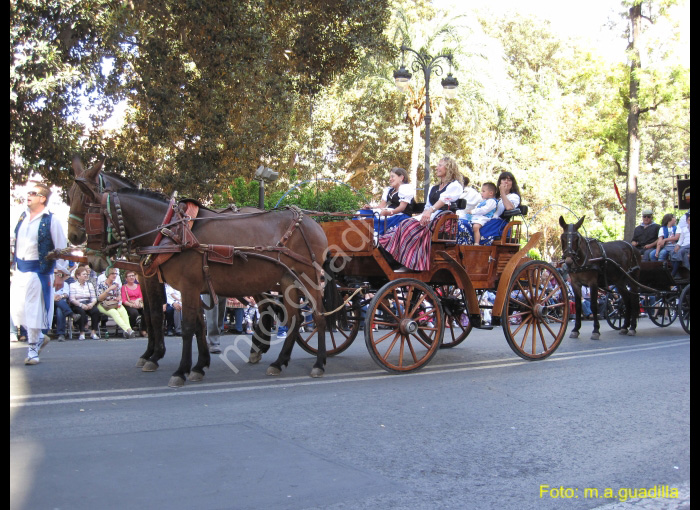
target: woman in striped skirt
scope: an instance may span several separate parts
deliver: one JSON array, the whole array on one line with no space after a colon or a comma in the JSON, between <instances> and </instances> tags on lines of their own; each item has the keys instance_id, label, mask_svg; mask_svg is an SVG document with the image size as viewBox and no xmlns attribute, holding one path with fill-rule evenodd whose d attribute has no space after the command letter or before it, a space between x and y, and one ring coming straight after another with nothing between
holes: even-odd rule
<instances>
[{"instance_id":1,"label":"woman in striped skirt","mask_svg":"<svg viewBox=\"0 0 700 510\"><path fill-rule=\"evenodd\" d=\"M438 216L444 212L442 208L457 200L463 191L462 178L456 163L452 158L445 157L440 160L435 171L435 176L439 178L439 183L432 187L426 200L425 208L421 216L403 221L392 231L378 238L379 245L385 249L393 258L403 266L397 272L404 272L408 270L422 271L429 269L430 257L430 243L432 232Z\"/></svg>"}]
</instances>

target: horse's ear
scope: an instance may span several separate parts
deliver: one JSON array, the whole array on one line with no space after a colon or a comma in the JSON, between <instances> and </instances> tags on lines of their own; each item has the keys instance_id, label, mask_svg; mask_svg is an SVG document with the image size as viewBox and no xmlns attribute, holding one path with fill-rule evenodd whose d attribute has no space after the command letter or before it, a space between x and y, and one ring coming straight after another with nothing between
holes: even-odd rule
<instances>
[{"instance_id":1,"label":"horse's ear","mask_svg":"<svg viewBox=\"0 0 700 510\"><path fill-rule=\"evenodd\" d=\"M560 216L559 221L560 226L565 230L566 230L567 226L567 224L563 216Z\"/></svg>"},{"instance_id":2,"label":"horse's ear","mask_svg":"<svg viewBox=\"0 0 700 510\"><path fill-rule=\"evenodd\" d=\"M574 230L578 230L582 225L584 221L585 217L585 215L580 218L580 219L574 226Z\"/></svg>"},{"instance_id":3,"label":"horse's ear","mask_svg":"<svg viewBox=\"0 0 700 510\"><path fill-rule=\"evenodd\" d=\"M97 177L102 169L103 164L105 160L101 160L96 163L86 172L85 177L85 178L90 180L91 181L95 182L97 181Z\"/></svg>"},{"instance_id":4,"label":"horse's ear","mask_svg":"<svg viewBox=\"0 0 700 510\"><path fill-rule=\"evenodd\" d=\"M82 192L88 199L90 201L94 203L98 203L101 199L85 177L80 178L76 178L75 182L78 186Z\"/></svg>"},{"instance_id":5,"label":"horse's ear","mask_svg":"<svg viewBox=\"0 0 700 510\"><path fill-rule=\"evenodd\" d=\"M73 157L72 162L72 167L74 172L74 176L76 177L80 177L82 175L84 171L82 163L79 156L77 156L77 155Z\"/></svg>"}]
</instances>

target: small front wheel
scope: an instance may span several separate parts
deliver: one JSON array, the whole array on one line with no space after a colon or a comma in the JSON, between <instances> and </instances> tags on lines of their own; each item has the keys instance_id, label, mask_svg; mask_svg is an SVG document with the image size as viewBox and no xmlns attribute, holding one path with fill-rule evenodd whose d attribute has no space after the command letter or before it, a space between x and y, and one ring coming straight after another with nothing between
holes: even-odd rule
<instances>
[{"instance_id":1,"label":"small front wheel","mask_svg":"<svg viewBox=\"0 0 700 510\"><path fill-rule=\"evenodd\" d=\"M513 351L521 357L528 360L544 359L553 353L559 346L566 332L569 314L568 293L564 280L554 267L543 261L533 260L517 268L511 279L507 292L502 319L502 324L506 338Z\"/></svg>"},{"instance_id":2,"label":"small front wheel","mask_svg":"<svg viewBox=\"0 0 700 510\"><path fill-rule=\"evenodd\" d=\"M365 321L365 339L368 350L373 359L384 369L393 373L403 373L420 369L430 361L440 347L444 331L444 313L435 292L427 285L417 280L406 278L387 283L376 293L369 305Z\"/></svg>"}]
</instances>

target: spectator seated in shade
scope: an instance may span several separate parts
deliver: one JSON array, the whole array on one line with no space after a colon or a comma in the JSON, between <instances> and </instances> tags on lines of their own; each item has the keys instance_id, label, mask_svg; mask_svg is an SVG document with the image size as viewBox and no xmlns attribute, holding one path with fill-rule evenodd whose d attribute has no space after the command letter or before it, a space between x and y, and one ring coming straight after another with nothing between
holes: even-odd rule
<instances>
[{"instance_id":1,"label":"spectator seated in shade","mask_svg":"<svg viewBox=\"0 0 700 510\"><path fill-rule=\"evenodd\" d=\"M100 312L112 318L119 327L124 333L124 338L132 338L134 334L129 322L129 317L126 309L122 303L121 285L117 281L119 271L115 268L110 268L105 273L105 279L98 284L97 289L98 308Z\"/></svg>"},{"instance_id":2,"label":"spectator seated in shade","mask_svg":"<svg viewBox=\"0 0 700 510\"><path fill-rule=\"evenodd\" d=\"M66 330L66 319L72 315L72 310L68 302L69 292L69 285L65 282L69 275L66 271L60 268L54 269L54 298L55 326L57 338L61 342L65 340Z\"/></svg>"},{"instance_id":3,"label":"spectator seated in shade","mask_svg":"<svg viewBox=\"0 0 700 510\"><path fill-rule=\"evenodd\" d=\"M374 228L378 235L382 235L403 221L409 218L412 213L415 202L415 187L409 183L409 178L408 173L404 168L395 167L390 171L389 180L389 187L385 188L380 202L377 207L373 208L368 204L357 213L364 217L373 216L374 220Z\"/></svg>"},{"instance_id":4,"label":"spectator seated in shade","mask_svg":"<svg viewBox=\"0 0 700 510\"><path fill-rule=\"evenodd\" d=\"M507 218L503 218L505 211L515 211L520 205L521 200L519 187L515 178L511 172L504 171L500 174L496 185L498 189L496 195L497 206L494 214L491 220L486 223L480 230L479 245L491 245L493 241L501 236L503 231L509 220ZM462 218L459 222L457 238L457 243L461 245L474 245L474 231L470 222Z\"/></svg>"},{"instance_id":5,"label":"spectator seated in shade","mask_svg":"<svg viewBox=\"0 0 700 510\"><path fill-rule=\"evenodd\" d=\"M98 333L101 314L97 306L97 295L95 287L89 279L90 275L90 270L84 266L79 266L74 273L77 280L69 285L69 301L72 311L80 316L77 322L80 333L79 340L85 340L84 328L87 326L87 319L90 318L92 327L91 334L93 340L99 339Z\"/></svg>"},{"instance_id":6,"label":"spectator seated in shade","mask_svg":"<svg viewBox=\"0 0 700 510\"><path fill-rule=\"evenodd\" d=\"M142 336L147 336L146 325L144 319L144 307L142 291L135 272L128 269L125 274L126 282L121 288L121 296L122 304L125 308L129 317L130 326L135 330L140 324Z\"/></svg>"}]
</instances>

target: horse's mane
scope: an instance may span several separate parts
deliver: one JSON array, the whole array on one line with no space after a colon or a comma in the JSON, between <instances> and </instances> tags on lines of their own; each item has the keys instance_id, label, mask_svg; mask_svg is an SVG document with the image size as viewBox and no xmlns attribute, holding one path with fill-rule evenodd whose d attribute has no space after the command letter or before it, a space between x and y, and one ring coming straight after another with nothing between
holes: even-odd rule
<instances>
[{"instance_id":1,"label":"horse's mane","mask_svg":"<svg viewBox=\"0 0 700 510\"><path fill-rule=\"evenodd\" d=\"M135 182L130 179L118 174L110 172L102 172L102 175L108 177L115 179L124 183L125 187L134 188L138 188L138 186Z\"/></svg>"},{"instance_id":2,"label":"horse's mane","mask_svg":"<svg viewBox=\"0 0 700 510\"><path fill-rule=\"evenodd\" d=\"M143 197L161 201L165 202L169 202L170 197L158 191L146 189L123 188L116 191L121 195L130 195Z\"/></svg>"}]
</instances>

